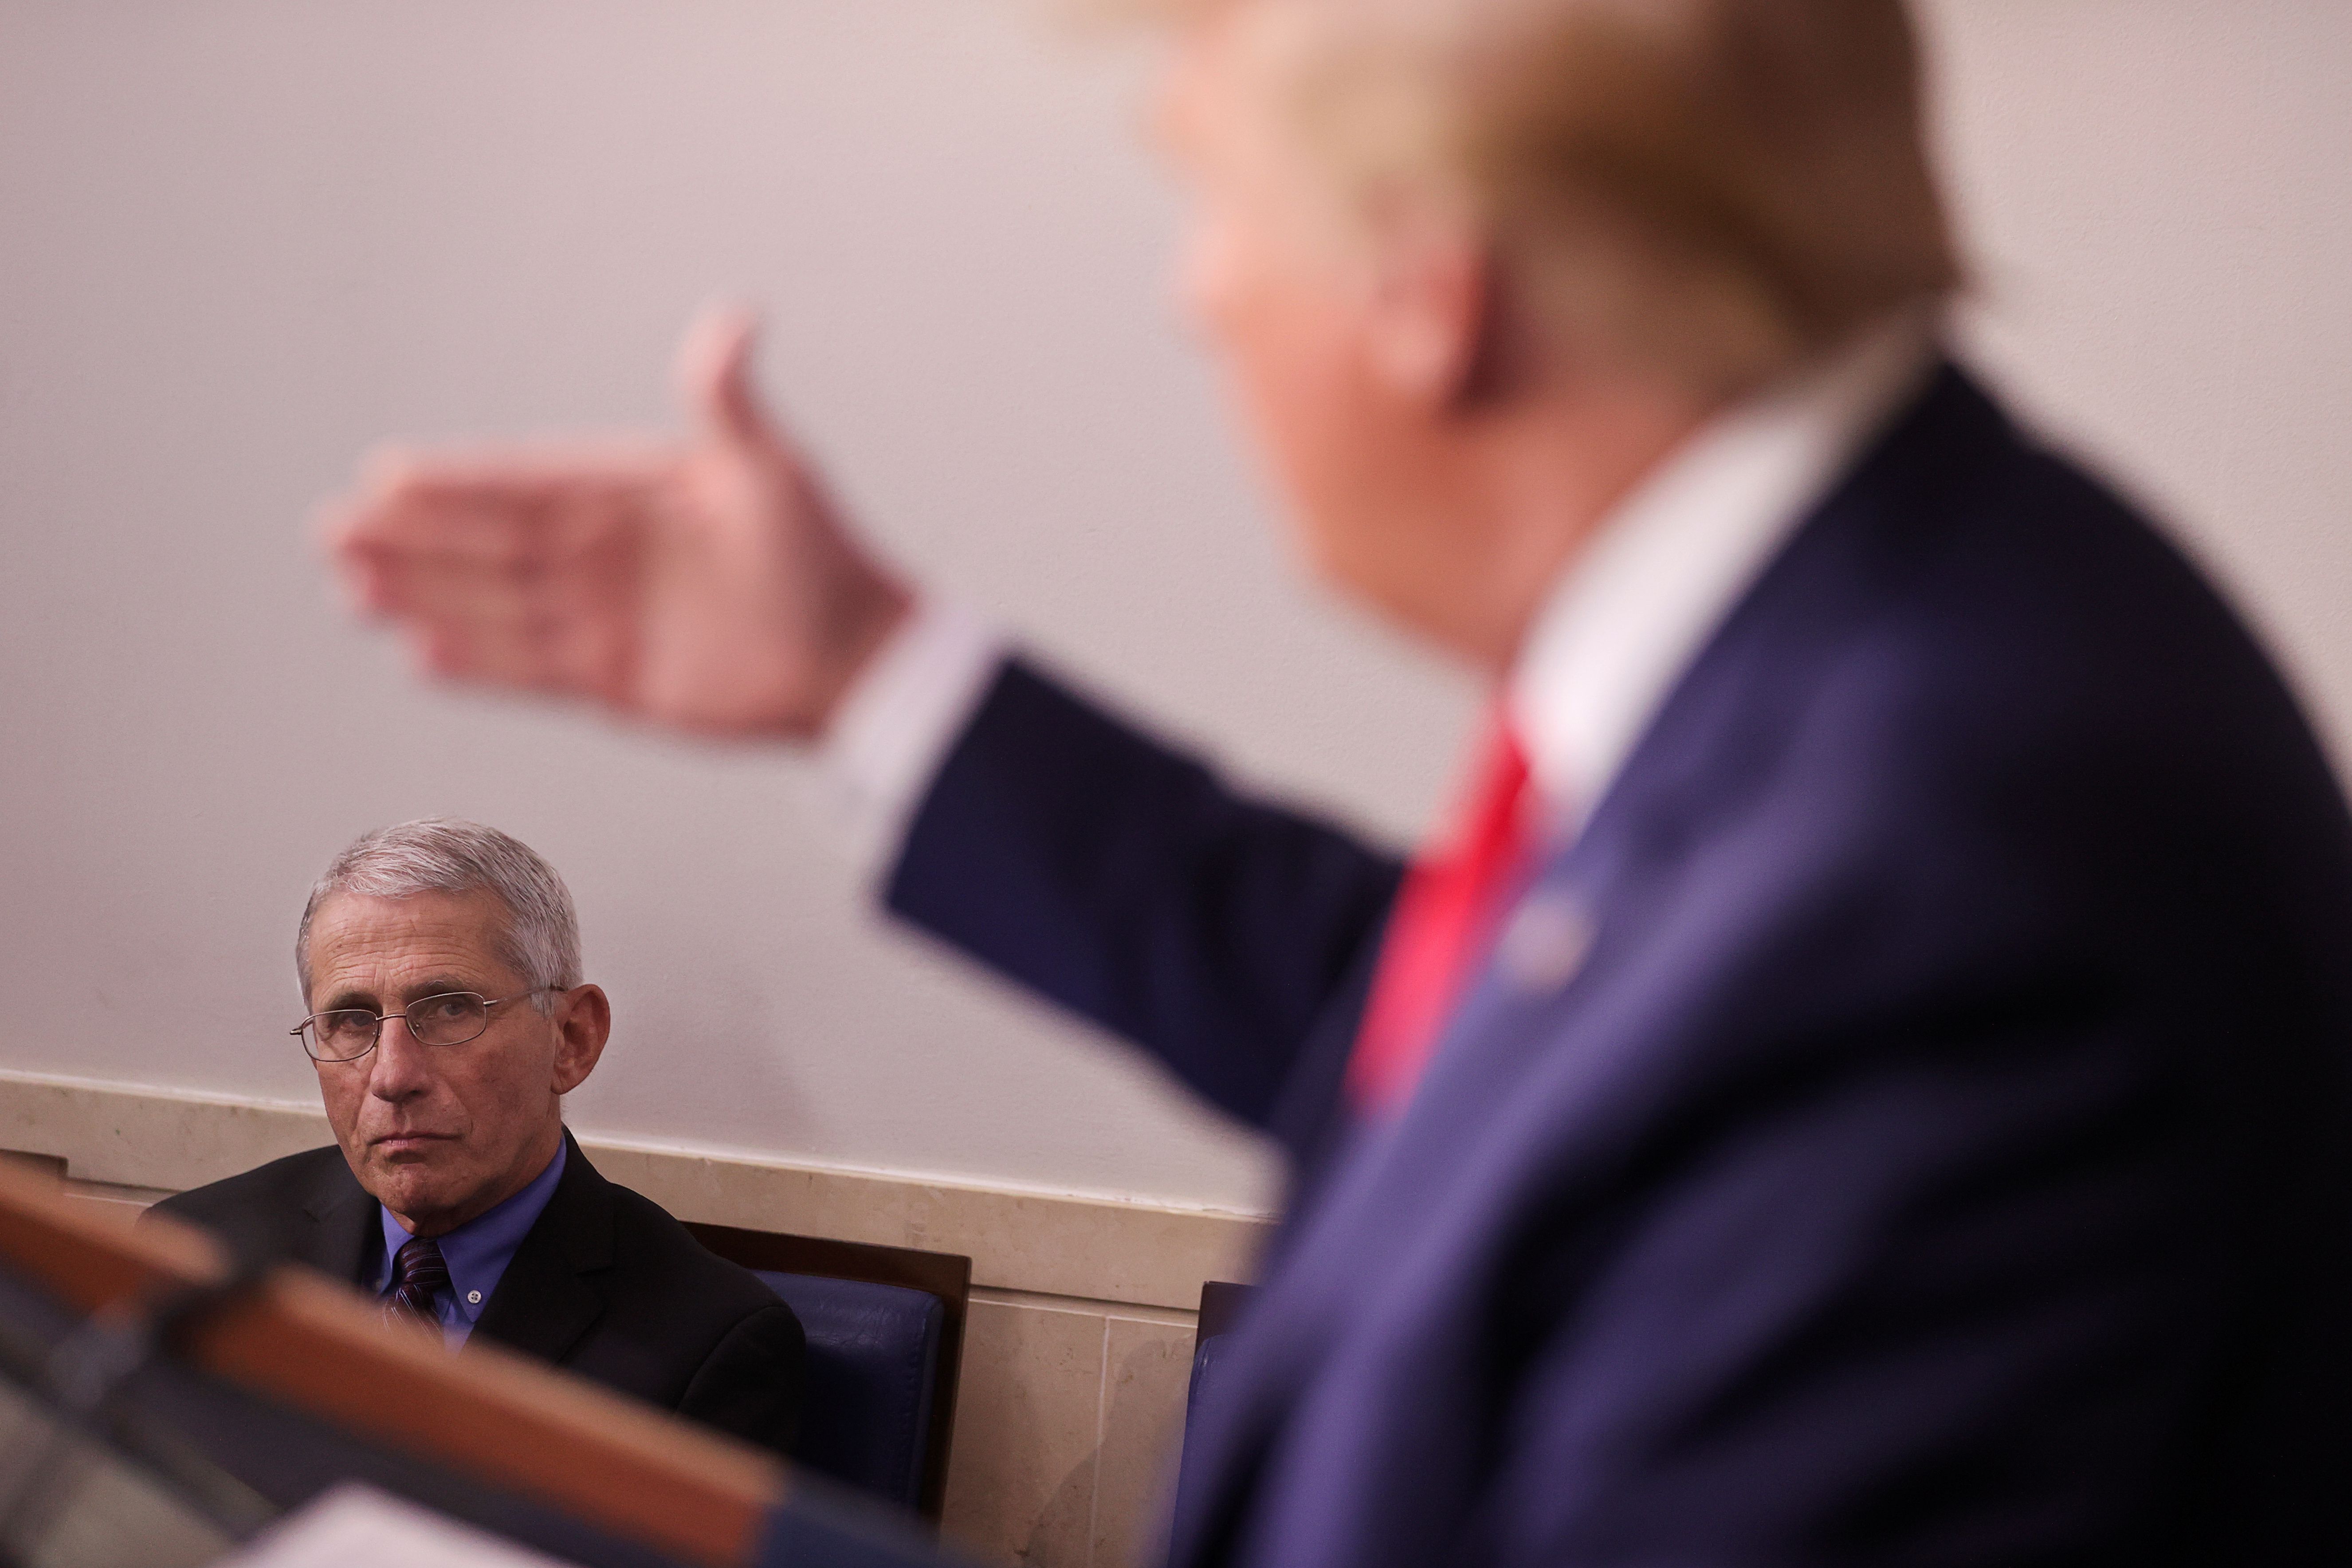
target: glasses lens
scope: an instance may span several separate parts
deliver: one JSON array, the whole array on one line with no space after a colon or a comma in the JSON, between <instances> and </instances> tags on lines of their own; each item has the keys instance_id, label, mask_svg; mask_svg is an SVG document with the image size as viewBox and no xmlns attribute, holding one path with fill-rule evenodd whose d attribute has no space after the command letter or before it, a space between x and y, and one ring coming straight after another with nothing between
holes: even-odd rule
<instances>
[{"instance_id":1,"label":"glasses lens","mask_svg":"<svg viewBox=\"0 0 2352 1568\"><path fill-rule=\"evenodd\" d=\"M415 1039L425 1046L446 1046L467 1042L484 1032L488 1019L485 998L471 993L453 993L419 999L406 1009L407 1024Z\"/></svg>"},{"instance_id":2,"label":"glasses lens","mask_svg":"<svg viewBox=\"0 0 2352 1568\"><path fill-rule=\"evenodd\" d=\"M365 1053L374 1045L379 1021L376 1015L363 1010L347 1010L318 1014L311 1019L313 1053L320 1060L348 1060Z\"/></svg>"}]
</instances>

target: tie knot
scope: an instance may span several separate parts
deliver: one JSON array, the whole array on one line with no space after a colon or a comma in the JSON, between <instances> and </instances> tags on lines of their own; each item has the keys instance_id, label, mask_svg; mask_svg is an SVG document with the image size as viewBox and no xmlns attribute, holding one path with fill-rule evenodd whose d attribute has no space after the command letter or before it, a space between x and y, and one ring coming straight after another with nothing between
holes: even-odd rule
<instances>
[{"instance_id":1,"label":"tie knot","mask_svg":"<svg viewBox=\"0 0 2352 1568\"><path fill-rule=\"evenodd\" d=\"M401 1247L394 1258L393 1289L406 1292L412 1289L427 1296L446 1288L450 1279L446 1262L436 1240L419 1237L413 1238Z\"/></svg>"},{"instance_id":2,"label":"tie knot","mask_svg":"<svg viewBox=\"0 0 2352 1568\"><path fill-rule=\"evenodd\" d=\"M1491 721L1478 767L1456 829L1459 838L1457 850L1489 857L1505 842L1525 838L1525 814L1532 784L1530 760L1507 712L1498 710Z\"/></svg>"}]
</instances>

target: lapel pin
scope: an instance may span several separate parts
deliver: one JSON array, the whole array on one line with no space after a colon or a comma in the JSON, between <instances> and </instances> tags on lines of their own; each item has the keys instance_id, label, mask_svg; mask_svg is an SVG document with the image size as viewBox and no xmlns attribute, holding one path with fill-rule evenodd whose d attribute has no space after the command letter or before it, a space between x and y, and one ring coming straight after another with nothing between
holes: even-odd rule
<instances>
[{"instance_id":1,"label":"lapel pin","mask_svg":"<svg viewBox=\"0 0 2352 1568\"><path fill-rule=\"evenodd\" d=\"M1565 985L1580 970L1590 950L1594 935L1592 922L1580 907L1564 893L1538 891L1523 900L1508 921L1498 941L1496 959L1502 976L1522 992L1538 995Z\"/></svg>"}]
</instances>

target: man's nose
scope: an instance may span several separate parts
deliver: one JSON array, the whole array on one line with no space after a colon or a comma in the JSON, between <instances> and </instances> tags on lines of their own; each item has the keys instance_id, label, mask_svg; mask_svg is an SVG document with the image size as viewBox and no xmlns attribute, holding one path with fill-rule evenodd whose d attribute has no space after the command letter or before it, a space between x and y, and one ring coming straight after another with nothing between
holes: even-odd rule
<instances>
[{"instance_id":1,"label":"man's nose","mask_svg":"<svg viewBox=\"0 0 2352 1568\"><path fill-rule=\"evenodd\" d=\"M415 1039L403 1015L394 1014L383 1018L374 1053L369 1090L379 1099L396 1100L410 1098L425 1090L432 1079L428 1051Z\"/></svg>"}]
</instances>

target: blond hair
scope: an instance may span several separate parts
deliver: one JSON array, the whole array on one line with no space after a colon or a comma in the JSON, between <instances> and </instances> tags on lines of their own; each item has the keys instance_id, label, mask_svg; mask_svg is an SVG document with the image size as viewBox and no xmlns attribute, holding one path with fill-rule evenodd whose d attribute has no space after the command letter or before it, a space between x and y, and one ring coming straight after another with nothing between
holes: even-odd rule
<instances>
[{"instance_id":1,"label":"blond hair","mask_svg":"<svg viewBox=\"0 0 2352 1568\"><path fill-rule=\"evenodd\" d=\"M1241 26L1278 112L1348 210L1366 218L1402 204L1434 201L1451 208L1492 243L1507 280L1539 328L1578 350L1711 391L1739 391L1898 309L1943 298L1958 286L1962 273L1926 148L1918 49L1903 0L1212 0L1171 8Z\"/></svg>"}]
</instances>

